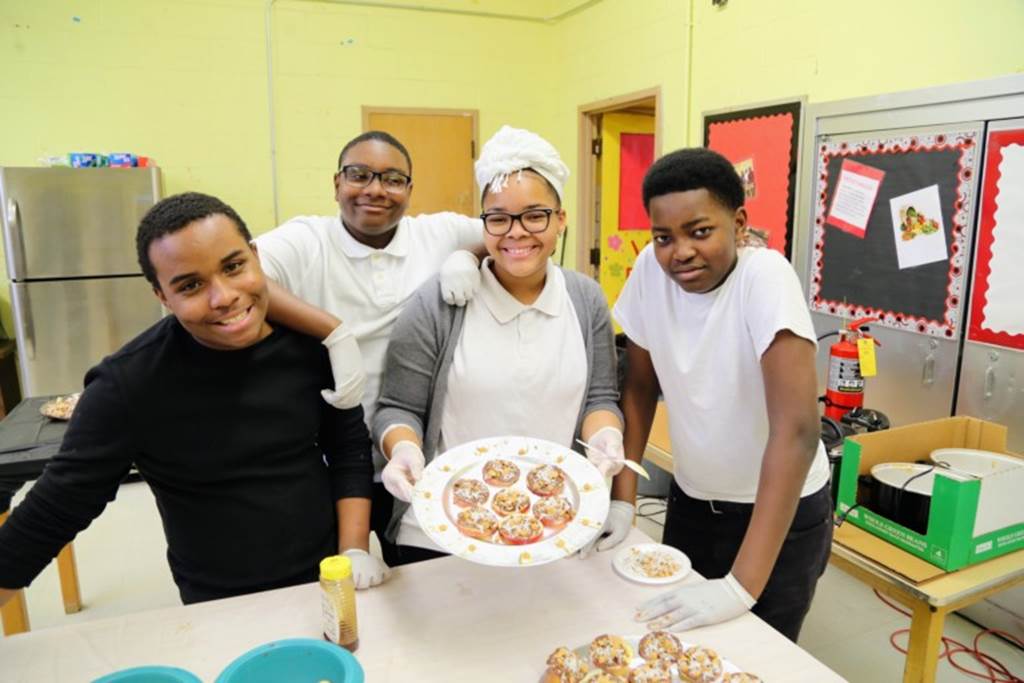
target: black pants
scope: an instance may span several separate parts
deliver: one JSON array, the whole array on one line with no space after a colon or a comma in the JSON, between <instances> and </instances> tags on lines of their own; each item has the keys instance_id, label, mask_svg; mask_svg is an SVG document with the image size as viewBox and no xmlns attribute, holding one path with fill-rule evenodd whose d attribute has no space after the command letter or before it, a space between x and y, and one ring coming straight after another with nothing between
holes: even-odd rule
<instances>
[{"instance_id":1,"label":"black pants","mask_svg":"<svg viewBox=\"0 0 1024 683\"><path fill-rule=\"evenodd\" d=\"M371 528L376 533L381 546L383 560L390 567L394 567L446 556L448 554L413 546L402 546L392 543L385 538L385 532L392 517L394 498L381 483L374 483L371 507Z\"/></svg>"},{"instance_id":2,"label":"black pants","mask_svg":"<svg viewBox=\"0 0 1024 683\"><path fill-rule=\"evenodd\" d=\"M242 587L212 587L192 582L178 576L174 576L182 603L186 605L232 597L319 581L319 567L315 565L297 575L264 583ZM317 557L326 557L332 553L332 549L325 549Z\"/></svg>"},{"instance_id":3,"label":"black pants","mask_svg":"<svg viewBox=\"0 0 1024 683\"><path fill-rule=\"evenodd\" d=\"M386 489L382 483L374 482L371 503L371 528L376 534L381 547L382 559L390 568L400 564L397 552L397 546L386 539L385 533L392 517L394 498Z\"/></svg>"},{"instance_id":4,"label":"black pants","mask_svg":"<svg viewBox=\"0 0 1024 683\"><path fill-rule=\"evenodd\" d=\"M397 565L405 565L449 556L450 554L416 546L400 545L395 546L398 559Z\"/></svg>"},{"instance_id":5,"label":"black pants","mask_svg":"<svg viewBox=\"0 0 1024 683\"><path fill-rule=\"evenodd\" d=\"M826 568L830 552L832 535L831 498L829 487L825 486L817 492L801 499L792 524L766 586L752 612L792 641L796 641L814 595L816 583ZM694 499L688 496L673 482L670 489L663 542L679 549L688 555L695 570L707 578L719 578L729 573L749 524L754 505Z\"/></svg>"}]
</instances>

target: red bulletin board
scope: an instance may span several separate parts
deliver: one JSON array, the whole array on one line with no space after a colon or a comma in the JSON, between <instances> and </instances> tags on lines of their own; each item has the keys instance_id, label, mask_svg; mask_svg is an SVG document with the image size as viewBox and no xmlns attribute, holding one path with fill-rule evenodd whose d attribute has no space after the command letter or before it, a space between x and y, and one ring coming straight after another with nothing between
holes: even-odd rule
<instances>
[{"instance_id":1,"label":"red bulletin board","mask_svg":"<svg viewBox=\"0 0 1024 683\"><path fill-rule=\"evenodd\" d=\"M984 167L984 180L981 193L979 225L976 250L975 279L971 296L971 311L968 332L969 340L1024 350L1024 334L1015 334L989 329L986 325L985 307L989 302L989 288L992 271L993 248L995 241L994 231L997 226L997 211L1000 199L1000 191L1006 191L1011 188L1018 193L1022 190L1016 178L1012 181L1003 178L1001 167L1004 149L1012 145L1024 146L1024 129L1012 129L989 132ZM1024 231L1024 225L1014 224L999 227L1019 234Z\"/></svg>"},{"instance_id":2,"label":"red bulletin board","mask_svg":"<svg viewBox=\"0 0 1024 683\"><path fill-rule=\"evenodd\" d=\"M650 230L650 223L642 199L642 179L654 160L654 135L645 133L621 133L620 138L619 209L619 230Z\"/></svg>"},{"instance_id":3,"label":"red bulletin board","mask_svg":"<svg viewBox=\"0 0 1024 683\"><path fill-rule=\"evenodd\" d=\"M751 227L768 234L767 245L789 257L791 248L795 175L797 154L800 102L790 104L751 109L724 115L706 116L705 121L705 146L720 153L732 162L743 180L746 197L745 203Z\"/></svg>"}]
</instances>

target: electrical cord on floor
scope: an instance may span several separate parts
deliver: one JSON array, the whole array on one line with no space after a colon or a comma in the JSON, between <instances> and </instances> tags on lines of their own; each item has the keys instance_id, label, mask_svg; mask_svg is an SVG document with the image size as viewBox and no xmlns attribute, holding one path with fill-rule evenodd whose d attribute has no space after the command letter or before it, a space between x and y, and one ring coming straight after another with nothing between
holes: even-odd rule
<instances>
[{"instance_id":1,"label":"electrical cord on floor","mask_svg":"<svg viewBox=\"0 0 1024 683\"><path fill-rule=\"evenodd\" d=\"M667 497L663 496L641 496L637 498L636 513L637 517L646 519L659 526L664 527L664 521L659 521L656 517L666 514L667 508Z\"/></svg>"},{"instance_id":2,"label":"electrical cord on floor","mask_svg":"<svg viewBox=\"0 0 1024 683\"><path fill-rule=\"evenodd\" d=\"M1008 668L993 657L981 651L978 644L981 638L990 634L998 636L1024 650L1024 643L1012 634L996 629L983 629L977 633L970 647L952 638L945 636L941 638L943 649L937 660L946 659L953 668L968 676L992 683L1022 683L1022 679L1010 672ZM976 662L985 668L985 672L972 671L954 660L954 655L966 653ZM911 613L891 602L875 588L874 593L884 604L907 617L912 617ZM909 633L911 629L900 629L890 634L890 643L899 653L906 654L908 650L896 643L897 637L905 633Z\"/></svg>"}]
</instances>

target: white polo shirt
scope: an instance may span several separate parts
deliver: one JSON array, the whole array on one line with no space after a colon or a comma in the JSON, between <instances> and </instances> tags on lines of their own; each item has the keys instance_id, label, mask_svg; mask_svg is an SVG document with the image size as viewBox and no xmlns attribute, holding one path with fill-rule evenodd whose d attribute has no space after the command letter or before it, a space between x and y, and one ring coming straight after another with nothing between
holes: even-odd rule
<instances>
[{"instance_id":1,"label":"white polo shirt","mask_svg":"<svg viewBox=\"0 0 1024 683\"><path fill-rule=\"evenodd\" d=\"M780 330L787 330L816 344L813 326L796 274L782 255L766 248L740 248L737 266L720 287L706 294L689 294L663 272L655 258L652 244L641 252L612 313L630 339L650 353L668 409L676 482L687 495L700 499L751 503L755 501L761 464L769 432L761 358ZM816 493L827 483L829 474L826 456L821 441L800 496Z\"/></svg>"},{"instance_id":2,"label":"white polo shirt","mask_svg":"<svg viewBox=\"0 0 1024 683\"><path fill-rule=\"evenodd\" d=\"M408 298L427 279L438 272L445 258L455 250L476 248L484 240L481 220L449 212L402 218L391 242L381 250L357 242L343 226L338 216L300 216L257 238L258 251L262 266L267 275L300 298L333 314L350 327L358 343L366 371L366 385L362 406L369 426L378 401L388 340L393 324ZM383 466L383 460L375 448L374 457L377 473Z\"/></svg>"},{"instance_id":3,"label":"white polo shirt","mask_svg":"<svg viewBox=\"0 0 1024 683\"><path fill-rule=\"evenodd\" d=\"M587 355L577 314L567 292L563 272L548 262L545 286L537 300L529 305L520 303L500 284L489 266L491 259L487 258L482 269L481 289L467 305L463 326L449 370L441 418L441 432L438 453L477 439L506 435L520 435L543 439L568 446L572 445L577 421L587 388ZM398 544L439 549L419 527L412 509L403 516L397 539Z\"/></svg>"},{"instance_id":4,"label":"white polo shirt","mask_svg":"<svg viewBox=\"0 0 1024 683\"><path fill-rule=\"evenodd\" d=\"M587 369L586 352L578 318L567 291L562 271L549 262L544 290L532 305L522 304L503 288L489 267L482 268L481 290L467 305L463 329L452 359L442 417L439 452L476 439L505 435L525 435L571 446L586 387Z\"/></svg>"}]
</instances>

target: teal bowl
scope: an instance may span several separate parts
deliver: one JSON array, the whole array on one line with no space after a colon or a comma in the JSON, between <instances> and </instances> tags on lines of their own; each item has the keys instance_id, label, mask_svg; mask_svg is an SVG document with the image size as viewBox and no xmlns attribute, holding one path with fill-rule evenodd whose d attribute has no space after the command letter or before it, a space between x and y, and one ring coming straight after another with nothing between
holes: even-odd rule
<instances>
[{"instance_id":1,"label":"teal bowl","mask_svg":"<svg viewBox=\"0 0 1024 683\"><path fill-rule=\"evenodd\" d=\"M344 648L329 642L311 639L287 639L261 645L238 657L216 678L216 683L280 683L284 681L303 681L339 683L364 683L364 672L355 657Z\"/></svg>"},{"instance_id":2,"label":"teal bowl","mask_svg":"<svg viewBox=\"0 0 1024 683\"><path fill-rule=\"evenodd\" d=\"M162 666L142 666L112 673L97 679L92 683L203 683L200 679L188 671L178 668Z\"/></svg>"}]
</instances>

